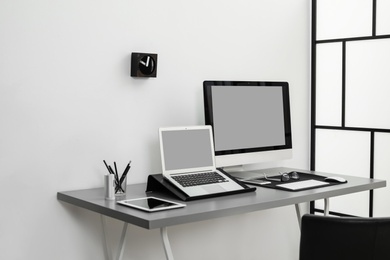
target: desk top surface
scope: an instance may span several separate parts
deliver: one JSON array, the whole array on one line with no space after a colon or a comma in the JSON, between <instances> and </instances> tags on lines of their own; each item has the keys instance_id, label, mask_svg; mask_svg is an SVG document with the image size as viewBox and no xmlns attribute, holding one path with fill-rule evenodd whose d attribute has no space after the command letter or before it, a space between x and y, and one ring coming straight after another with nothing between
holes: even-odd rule
<instances>
[{"instance_id":1,"label":"desk top surface","mask_svg":"<svg viewBox=\"0 0 390 260\"><path fill-rule=\"evenodd\" d=\"M348 180L348 183L326 187L316 188L304 191L294 192L258 187L256 191L252 192L205 199L186 202L186 207L182 208L150 213L117 204L115 201L106 200L104 197L104 192L103 188L99 188L60 192L57 193L58 200L108 216L147 229L151 229L199 221L267 209L285 206L327 198L363 191L384 187L386 186L386 181L382 180L340 175L336 174ZM118 198L120 199L127 199L145 197L146 183L138 184L128 185L125 197ZM322 175L323 176L334 176L335 174L322 173L288 168L275 168L261 171L266 171L283 172L295 170L302 172ZM174 200L174 198L163 194L157 194L153 193L153 195Z\"/></svg>"}]
</instances>

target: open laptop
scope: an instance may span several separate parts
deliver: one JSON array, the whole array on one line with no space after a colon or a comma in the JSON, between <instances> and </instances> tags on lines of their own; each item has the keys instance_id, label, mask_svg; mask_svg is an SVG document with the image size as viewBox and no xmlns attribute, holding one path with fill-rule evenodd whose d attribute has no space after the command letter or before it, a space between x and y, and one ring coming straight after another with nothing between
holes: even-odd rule
<instances>
[{"instance_id":1,"label":"open laptop","mask_svg":"<svg viewBox=\"0 0 390 260\"><path fill-rule=\"evenodd\" d=\"M163 177L185 193L190 196L197 196L236 191L245 189L245 185L241 184L216 168L215 164L214 153L213 139L211 126L205 126L173 127L159 129L159 134L162 165L162 171ZM211 174L213 183L193 184L189 181L193 178L197 179L198 177L201 179L200 183L208 181ZM199 174L204 174L208 177L203 177ZM215 175L217 180L213 179Z\"/></svg>"}]
</instances>

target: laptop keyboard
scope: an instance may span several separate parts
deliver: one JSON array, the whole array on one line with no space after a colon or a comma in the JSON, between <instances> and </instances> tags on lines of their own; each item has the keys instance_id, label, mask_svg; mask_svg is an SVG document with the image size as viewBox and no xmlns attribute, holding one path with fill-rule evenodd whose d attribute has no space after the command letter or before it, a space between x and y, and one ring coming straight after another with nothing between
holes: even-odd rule
<instances>
[{"instance_id":1,"label":"laptop keyboard","mask_svg":"<svg viewBox=\"0 0 390 260\"><path fill-rule=\"evenodd\" d=\"M199 185L212 184L217 183L228 182L228 180L217 172L205 172L203 173L189 174L183 175L171 176L172 178L184 187L199 186Z\"/></svg>"}]
</instances>

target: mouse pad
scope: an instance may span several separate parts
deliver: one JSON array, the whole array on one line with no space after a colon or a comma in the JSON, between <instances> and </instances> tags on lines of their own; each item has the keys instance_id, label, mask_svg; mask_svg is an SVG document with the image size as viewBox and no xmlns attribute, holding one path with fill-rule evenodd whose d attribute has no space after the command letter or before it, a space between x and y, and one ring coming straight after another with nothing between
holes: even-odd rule
<instances>
[{"instance_id":1,"label":"mouse pad","mask_svg":"<svg viewBox=\"0 0 390 260\"><path fill-rule=\"evenodd\" d=\"M291 179L283 182L266 179L263 176L256 179L271 182L268 184L255 185L258 186L267 188L278 189L292 192L299 191L308 190L318 188L332 186L336 185L345 184L345 183L330 182L326 182L325 180L326 176L316 175L307 173L297 172L299 175L299 180L295 180ZM323 182L327 183L322 185L311 187L307 187L296 189L289 189L282 186L279 185L281 185L290 183L294 183L303 181L307 181L308 180L314 180ZM271 176L273 177L268 177L272 179L280 178L280 176ZM249 185L253 185L255 184L251 184Z\"/></svg>"}]
</instances>

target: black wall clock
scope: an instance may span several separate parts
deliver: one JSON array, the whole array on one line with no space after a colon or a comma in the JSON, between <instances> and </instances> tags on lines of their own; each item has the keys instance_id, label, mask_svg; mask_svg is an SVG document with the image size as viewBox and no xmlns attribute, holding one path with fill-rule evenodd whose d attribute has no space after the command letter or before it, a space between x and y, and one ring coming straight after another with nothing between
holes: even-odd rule
<instances>
[{"instance_id":1,"label":"black wall clock","mask_svg":"<svg viewBox=\"0 0 390 260\"><path fill-rule=\"evenodd\" d=\"M157 54L139 53L132 53L131 58L131 76L134 77L156 77L157 73Z\"/></svg>"}]
</instances>

